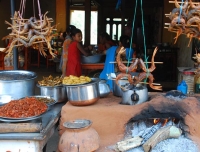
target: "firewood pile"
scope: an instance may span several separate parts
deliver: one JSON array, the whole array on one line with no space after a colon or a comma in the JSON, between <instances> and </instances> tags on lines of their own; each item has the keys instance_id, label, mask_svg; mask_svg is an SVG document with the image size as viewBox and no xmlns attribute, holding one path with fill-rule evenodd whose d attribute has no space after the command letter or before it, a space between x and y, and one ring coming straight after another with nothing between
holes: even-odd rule
<instances>
[{"instance_id":1,"label":"firewood pile","mask_svg":"<svg viewBox=\"0 0 200 152\"><path fill-rule=\"evenodd\" d=\"M193 0L185 0L183 4L181 3L183 2L179 2L176 0L173 1L169 1L170 3L174 3L175 4L175 8L169 13L171 14L164 14L172 21L169 23L165 23L166 27L164 28L168 29L168 31L177 33L176 34L174 44L176 43L178 38L181 34L185 34L189 40L188 46L189 46L193 37L199 39L200 37L200 7L199 3L193 2L191 1Z\"/></svg>"},{"instance_id":2,"label":"firewood pile","mask_svg":"<svg viewBox=\"0 0 200 152\"><path fill-rule=\"evenodd\" d=\"M181 136L182 132L182 130L174 125L162 126L162 124L161 123L157 123L159 124L154 125L146 132L145 132L139 136L137 136L130 138L126 139L122 141L117 142L117 143L115 146L115 151L126 151L135 148L142 145L144 152L149 152L160 142L167 139L172 138L178 138Z\"/></svg>"},{"instance_id":3,"label":"firewood pile","mask_svg":"<svg viewBox=\"0 0 200 152\"><path fill-rule=\"evenodd\" d=\"M36 19L36 17L31 17L28 19L23 19L18 12L15 12L15 13L12 19L11 17L12 23L10 23L7 21L4 22L8 25L9 25L8 30L9 28L12 32L8 35L2 38L2 40L8 39L11 41L10 45L6 47L3 51L4 52L9 53L7 54L11 56L13 47L22 47L20 46L28 47L32 47L39 50L41 55L45 56L46 57L47 55L45 51L47 51L47 49L52 56L53 57L55 57L55 54L53 53L53 49L51 46L51 39L57 36L54 31L56 31L56 25L52 26L51 27L51 22L53 22L53 19L47 17L47 11L42 17L41 15L40 19Z\"/></svg>"}]
</instances>

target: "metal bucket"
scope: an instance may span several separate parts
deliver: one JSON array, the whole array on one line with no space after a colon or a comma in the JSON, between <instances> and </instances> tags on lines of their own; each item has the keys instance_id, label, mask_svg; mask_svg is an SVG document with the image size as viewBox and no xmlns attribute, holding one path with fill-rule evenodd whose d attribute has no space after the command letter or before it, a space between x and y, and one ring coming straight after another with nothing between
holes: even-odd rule
<instances>
[{"instance_id":1,"label":"metal bucket","mask_svg":"<svg viewBox=\"0 0 200 152\"><path fill-rule=\"evenodd\" d=\"M53 87L49 86L41 86L37 84L37 87L41 88L40 89L40 95L47 96L49 96L58 102L64 102L68 100L66 91L65 87L61 85L59 86L51 86Z\"/></svg>"},{"instance_id":2,"label":"metal bucket","mask_svg":"<svg viewBox=\"0 0 200 152\"><path fill-rule=\"evenodd\" d=\"M0 95L6 95L11 96L11 99L19 99L27 96L31 96L34 95L35 85L35 80L37 77L36 73L34 72L22 70L10 70L6 71L0 71Z\"/></svg>"}]
</instances>

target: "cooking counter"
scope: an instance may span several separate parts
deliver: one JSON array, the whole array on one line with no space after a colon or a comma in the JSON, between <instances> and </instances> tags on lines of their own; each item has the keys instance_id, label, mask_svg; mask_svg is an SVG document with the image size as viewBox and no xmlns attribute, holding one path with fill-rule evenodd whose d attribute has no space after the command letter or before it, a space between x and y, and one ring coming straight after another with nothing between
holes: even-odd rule
<instances>
[{"instance_id":1,"label":"cooking counter","mask_svg":"<svg viewBox=\"0 0 200 152\"><path fill-rule=\"evenodd\" d=\"M103 70L104 66L104 63L92 63L88 64L81 64L82 69L84 74L86 75L90 74L88 73L91 72L93 70Z\"/></svg>"},{"instance_id":2,"label":"cooking counter","mask_svg":"<svg viewBox=\"0 0 200 152\"><path fill-rule=\"evenodd\" d=\"M137 107L142 107L146 105L144 104L139 104L134 106L118 104L120 103L122 99L121 97L116 97L111 93L105 98L101 98L95 103L89 106L74 106L69 103L69 102L62 107L61 114L61 119L59 127L60 129L59 133L62 134L65 130L65 129L62 124L65 122L74 120L79 119L88 119L92 121L92 127L96 130L99 135L100 139L100 148L95 152L112 152L112 150L109 150L109 146L111 146L124 137L125 127L126 124L132 116L134 116L138 112L140 108ZM149 93L150 96L156 95L159 93L155 92Z\"/></svg>"},{"instance_id":3,"label":"cooking counter","mask_svg":"<svg viewBox=\"0 0 200 152\"><path fill-rule=\"evenodd\" d=\"M40 132L30 133L0 133L0 151L3 152L8 151L33 152L42 152L44 147L45 150L45 146L48 140L53 134L57 126L58 125L56 125L58 121L60 116L60 112L62 107L65 103L58 103L54 105L43 115L42 115L39 121L42 123L42 129ZM6 123L4 122L0 120L0 123ZM38 121L36 120L31 120L34 121Z\"/></svg>"}]
</instances>

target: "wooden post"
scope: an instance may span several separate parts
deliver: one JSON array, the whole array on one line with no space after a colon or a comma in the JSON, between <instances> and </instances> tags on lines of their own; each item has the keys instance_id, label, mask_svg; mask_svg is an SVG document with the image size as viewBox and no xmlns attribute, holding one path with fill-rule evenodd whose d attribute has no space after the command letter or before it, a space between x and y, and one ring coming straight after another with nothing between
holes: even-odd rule
<instances>
[{"instance_id":1,"label":"wooden post","mask_svg":"<svg viewBox=\"0 0 200 152\"><path fill-rule=\"evenodd\" d=\"M91 0L85 0L85 36L84 34L85 38L85 43L84 43L87 47L90 43L90 32L91 34L90 29L91 21L90 23L91 17Z\"/></svg>"}]
</instances>

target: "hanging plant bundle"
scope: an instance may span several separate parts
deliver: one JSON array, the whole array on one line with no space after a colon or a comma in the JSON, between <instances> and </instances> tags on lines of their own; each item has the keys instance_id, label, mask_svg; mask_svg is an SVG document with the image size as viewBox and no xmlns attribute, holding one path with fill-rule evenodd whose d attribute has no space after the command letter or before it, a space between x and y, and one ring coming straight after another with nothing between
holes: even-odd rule
<instances>
[{"instance_id":1,"label":"hanging plant bundle","mask_svg":"<svg viewBox=\"0 0 200 152\"><path fill-rule=\"evenodd\" d=\"M2 40L8 39L11 41L10 45L6 47L3 51L4 52L9 53L7 54L11 56L13 47L22 47L20 46L28 47L32 47L39 50L41 55L45 57L47 56L46 51L48 50L50 54L54 57L57 56L53 53L53 49L51 46L51 39L59 35L55 34L54 34L56 30L56 25L52 26L51 23L52 21L53 23L53 19L47 17L47 12L43 15L42 16L40 9L39 12L40 20L35 17L31 17L27 19L22 18L22 12L21 14L19 10L17 13L16 11L12 19L12 24L7 21L4 22L9 25L8 29L11 29L12 32L8 35L2 38ZM39 4L39 0L38 1L38 6ZM38 8L40 8L39 5Z\"/></svg>"}]
</instances>

